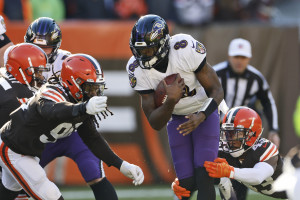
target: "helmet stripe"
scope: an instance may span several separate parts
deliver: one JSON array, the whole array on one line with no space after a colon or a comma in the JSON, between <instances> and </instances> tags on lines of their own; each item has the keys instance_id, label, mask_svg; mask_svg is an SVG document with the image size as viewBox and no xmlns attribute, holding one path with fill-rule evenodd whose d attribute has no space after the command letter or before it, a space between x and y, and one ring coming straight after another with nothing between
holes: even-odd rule
<instances>
[{"instance_id":1,"label":"helmet stripe","mask_svg":"<svg viewBox=\"0 0 300 200\"><path fill-rule=\"evenodd\" d=\"M96 59L89 55L85 54L77 54L75 55L79 55L84 57L88 59L93 65L97 73L98 73L102 74L103 77L103 74L101 67L99 63Z\"/></svg>"},{"instance_id":2,"label":"helmet stripe","mask_svg":"<svg viewBox=\"0 0 300 200\"><path fill-rule=\"evenodd\" d=\"M242 107L236 107L232 109L231 109L227 115L226 119L226 123L234 123L234 120L237 113L241 108Z\"/></svg>"},{"instance_id":3,"label":"helmet stripe","mask_svg":"<svg viewBox=\"0 0 300 200\"><path fill-rule=\"evenodd\" d=\"M40 34L42 25L42 20L41 23L38 23L38 29L36 34Z\"/></svg>"},{"instance_id":4,"label":"helmet stripe","mask_svg":"<svg viewBox=\"0 0 300 200\"><path fill-rule=\"evenodd\" d=\"M44 27L43 34L46 33L47 23L45 21L44 25L45 23ZM48 41L47 42L48 44Z\"/></svg>"}]
</instances>

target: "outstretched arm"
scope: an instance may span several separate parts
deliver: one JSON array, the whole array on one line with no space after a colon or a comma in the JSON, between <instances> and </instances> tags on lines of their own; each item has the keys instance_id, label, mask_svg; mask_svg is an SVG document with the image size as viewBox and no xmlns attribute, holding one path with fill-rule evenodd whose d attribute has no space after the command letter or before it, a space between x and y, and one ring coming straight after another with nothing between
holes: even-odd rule
<instances>
[{"instance_id":1,"label":"outstretched arm","mask_svg":"<svg viewBox=\"0 0 300 200\"><path fill-rule=\"evenodd\" d=\"M265 162L259 162L255 164L253 168L235 168L231 166L227 163L226 159L217 158L214 162L206 161L205 160L204 166L209 174L210 177L219 178L226 177L230 178L252 185L256 185L262 183L264 180L273 175L274 171L274 169L269 163ZM268 160L275 159L277 159L274 157Z\"/></svg>"}]
</instances>

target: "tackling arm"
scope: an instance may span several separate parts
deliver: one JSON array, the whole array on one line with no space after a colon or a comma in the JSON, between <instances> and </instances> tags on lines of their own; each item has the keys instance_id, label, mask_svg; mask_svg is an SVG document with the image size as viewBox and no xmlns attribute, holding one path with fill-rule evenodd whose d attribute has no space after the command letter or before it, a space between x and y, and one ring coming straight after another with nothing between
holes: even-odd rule
<instances>
[{"instance_id":1,"label":"tackling arm","mask_svg":"<svg viewBox=\"0 0 300 200\"><path fill-rule=\"evenodd\" d=\"M101 134L98 133L93 122L93 121L90 116L90 118L85 121L78 129L78 132L83 141L86 143L89 148L99 159L104 161L108 166L113 166L120 170L123 174L129 178L133 179L133 184L136 185L141 185L144 179L144 175L140 167L136 165L128 163L127 161L123 161L117 154L115 154Z\"/></svg>"},{"instance_id":2,"label":"tackling arm","mask_svg":"<svg viewBox=\"0 0 300 200\"><path fill-rule=\"evenodd\" d=\"M273 175L274 171L274 169L272 165L266 162L259 162L255 164L253 168L235 168L231 166L227 163L226 159L221 158L217 158L214 162L206 161L205 160L204 166L209 174L210 177L217 178L227 177L252 185L256 185L261 184L264 180ZM277 157L273 157L269 160L273 159L272 163L275 162L276 158Z\"/></svg>"},{"instance_id":3,"label":"tackling arm","mask_svg":"<svg viewBox=\"0 0 300 200\"><path fill-rule=\"evenodd\" d=\"M252 168L234 168L234 173L233 178L244 183L247 183L251 185L256 185L261 184L264 180L273 175L274 171L273 167L269 164L265 162L259 162Z\"/></svg>"}]
</instances>

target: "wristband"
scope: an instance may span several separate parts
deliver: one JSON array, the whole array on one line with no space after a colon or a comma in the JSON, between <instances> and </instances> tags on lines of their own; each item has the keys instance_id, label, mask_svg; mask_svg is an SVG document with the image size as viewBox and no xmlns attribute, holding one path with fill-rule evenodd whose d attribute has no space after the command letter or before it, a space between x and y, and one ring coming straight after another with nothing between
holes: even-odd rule
<instances>
[{"instance_id":1,"label":"wristband","mask_svg":"<svg viewBox=\"0 0 300 200\"><path fill-rule=\"evenodd\" d=\"M200 110L197 112L203 112L205 114L206 118L207 119L209 115L215 111L218 107L218 105L216 101L212 98L209 98L205 100L204 104Z\"/></svg>"},{"instance_id":2,"label":"wristband","mask_svg":"<svg viewBox=\"0 0 300 200\"><path fill-rule=\"evenodd\" d=\"M11 42L11 41L5 33L1 35L0 36L0 48L1 48L7 44Z\"/></svg>"}]
</instances>

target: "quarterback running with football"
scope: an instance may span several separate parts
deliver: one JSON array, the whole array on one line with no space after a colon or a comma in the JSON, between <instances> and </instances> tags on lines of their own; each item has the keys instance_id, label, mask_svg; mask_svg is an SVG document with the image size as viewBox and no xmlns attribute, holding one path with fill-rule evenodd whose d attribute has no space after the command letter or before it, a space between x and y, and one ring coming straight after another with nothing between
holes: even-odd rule
<instances>
[{"instance_id":1,"label":"quarterback running with football","mask_svg":"<svg viewBox=\"0 0 300 200\"><path fill-rule=\"evenodd\" d=\"M207 160L204 164L204 166L211 177L223 179L223 181L219 186L222 198L226 200L236 200L234 192L232 189L230 181L224 179L228 179L228 178L237 180L252 190L271 197L281 199L287 199L287 195L285 191L277 192L274 190L273 185L282 172L283 166L283 161L275 144L264 138L260 138L263 130L261 118L255 111L247 107L238 106L230 109L224 117L221 130L221 136L219 157L212 162ZM172 188L177 197L181 198L181 196L190 196L190 193L186 189L179 186L177 181L173 181Z\"/></svg>"},{"instance_id":2,"label":"quarterback running with football","mask_svg":"<svg viewBox=\"0 0 300 200\"><path fill-rule=\"evenodd\" d=\"M106 141L96 129L96 115L107 110L107 97L103 95L105 84L103 73L99 63L91 56L84 54L75 54L65 59L62 65L61 74L60 78L54 77L46 84L31 98L24 104L10 114L11 120L6 123L0 130L1 137L0 144L0 164L2 168L2 184L12 193L7 193L7 191L0 190L0 194L1 198L8 200L14 199L13 191L19 191L23 188L33 199L62 200L63 198L57 186L47 178L44 169L40 166L39 161L46 143L54 143L62 138L69 137L76 129L80 137L94 154L109 166L113 166L120 170L126 176L133 179L133 183L137 185L142 184L144 177L142 170L137 166L124 161L115 154L110 148Z\"/></svg>"},{"instance_id":3,"label":"quarterback running with football","mask_svg":"<svg viewBox=\"0 0 300 200\"><path fill-rule=\"evenodd\" d=\"M174 167L177 175L180 181L180 185L192 191L198 191L198 195L197 199L212 200L216 198L213 178L209 177L203 165L205 161L213 161L217 158L219 139L219 121L218 106L223 98L223 91L215 72L206 62L206 47L191 36L186 34L180 34L170 37L168 27L164 19L156 15L145 15L138 20L132 29L130 41L130 47L133 54L127 64L127 70L129 77L131 87L138 92L141 98L143 110L150 124L154 129L159 130L167 125L168 138L173 160ZM159 82L169 75L178 73L176 80L170 85L165 85L167 97L164 103L159 107L155 107L154 98L154 92Z\"/></svg>"}]
</instances>

